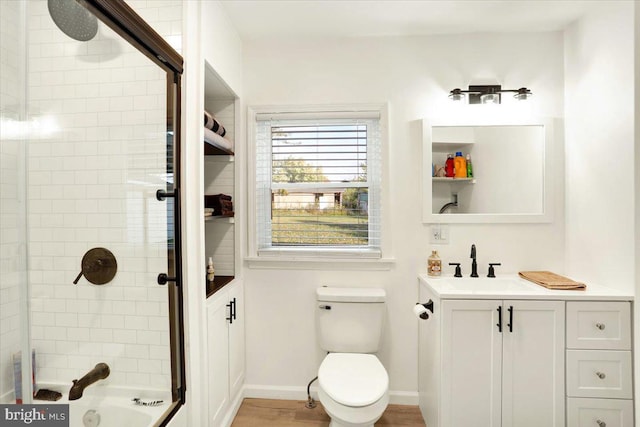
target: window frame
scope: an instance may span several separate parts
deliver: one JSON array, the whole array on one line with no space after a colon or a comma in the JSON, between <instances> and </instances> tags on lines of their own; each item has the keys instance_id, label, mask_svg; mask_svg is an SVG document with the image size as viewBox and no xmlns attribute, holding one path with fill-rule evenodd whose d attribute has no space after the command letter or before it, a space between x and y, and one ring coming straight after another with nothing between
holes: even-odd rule
<instances>
[{"instance_id":1,"label":"window frame","mask_svg":"<svg viewBox=\"0 0 640 427\"><path fill-rule=\"evenodd\" d=\"M389 219L388 199L388 161L387 151L388 141L388 116L386 104L360 104L358 105L339 105L323 106L309 105L287 106L254 106L248 108L248 130L247 134L248 150L248 208L247 259L249 268L324 268L318 265L330 263L334 269L360 269L365 263L368 269L389 269L394 260L390 256L390 244L387 234ZM299 247L275 246L259 249L257 183L257 146L256 142L257 134L258 116L271 115L276 119L308 119L359 118L373 113L378 114L380 139L380 170L379 221L380 243L378 248L364 247ZM292 261L297 262L293 266Z\"/></svg>"}]
</instances>

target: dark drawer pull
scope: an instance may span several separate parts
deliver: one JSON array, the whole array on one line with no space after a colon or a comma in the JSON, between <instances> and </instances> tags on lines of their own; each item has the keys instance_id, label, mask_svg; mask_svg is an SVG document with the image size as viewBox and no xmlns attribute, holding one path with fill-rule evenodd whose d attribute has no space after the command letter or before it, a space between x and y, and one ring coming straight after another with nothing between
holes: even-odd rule
<instances>
[{"instance_id":1,"label":"dark drawer pull","mask_svg":"<svg viewBox=\"0 0 640 427\"><path fill-rule=\"evenodd\" d=\"M228 320L231 325L233 322L233 318L234 320L233 313L233 305L231 301L230 300L229 304L225 304L227 305L225 306L229 308L229 317L226 318L227 322Z\"/></svg>"}]
</instances>

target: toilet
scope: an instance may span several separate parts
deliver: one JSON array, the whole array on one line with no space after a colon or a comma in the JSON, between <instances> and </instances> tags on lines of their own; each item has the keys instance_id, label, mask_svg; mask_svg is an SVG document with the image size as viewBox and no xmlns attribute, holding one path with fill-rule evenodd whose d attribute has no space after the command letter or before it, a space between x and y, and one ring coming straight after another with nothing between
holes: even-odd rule
<instances>
[{"instance_id":1,"label":"toilet","mask_svg":"<svg viewBox=\"0 0 640 427\"><path fill-rule=\"evenodd\" d=\"M320 347L328 353L319 367L318 376L319 387L318 392L319 399L331 419L330 427L373 427L374 423L381 417L389 402L389 395L388 391L389 379L385 368L374 354L379 350L385 318L385 290L376 288L352 288L322 287L317 289L316 327Z\"/></svg>"}]
</instances>

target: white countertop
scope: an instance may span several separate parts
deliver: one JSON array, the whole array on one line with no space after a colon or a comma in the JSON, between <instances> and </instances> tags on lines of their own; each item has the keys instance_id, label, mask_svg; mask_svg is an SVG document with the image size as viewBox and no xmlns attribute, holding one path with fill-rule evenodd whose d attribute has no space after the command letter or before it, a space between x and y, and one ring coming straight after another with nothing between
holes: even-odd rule
<instances>
[{"instance_id":1,"label":"white countertop","mask_svg":"<svg viewBox=\"0 0 640 427\"><path fill-rule=\"evenodd\" d=\"M465 277L461 278L456 278L452 276L432 277L423 274L419 276L420 286L424 286L438 297L442 299L523 299L546 300L598 300L621 301L631 301L635 298L629 293L599 285L587 283L587 290L552 290L520 278L517 274L504 274L497 278L488 278L484 277L476 278Z\"/></svg>"}]
</instances>

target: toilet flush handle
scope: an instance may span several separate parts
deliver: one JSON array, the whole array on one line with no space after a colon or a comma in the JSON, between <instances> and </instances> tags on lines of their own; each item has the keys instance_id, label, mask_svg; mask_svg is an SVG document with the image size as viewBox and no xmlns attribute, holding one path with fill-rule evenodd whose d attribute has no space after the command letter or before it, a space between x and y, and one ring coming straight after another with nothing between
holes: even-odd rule
<instances>
[{"instance_id":1,"label":"toilet flush handle","mask_svg":"<svg viewBox=\"0 0 640 427\"><path fill-rule=\"evenodd\" d=\"M331 306L329 305L320 305L319 308L325 310L331 310Z\"/></svg>"}]
</instances>

